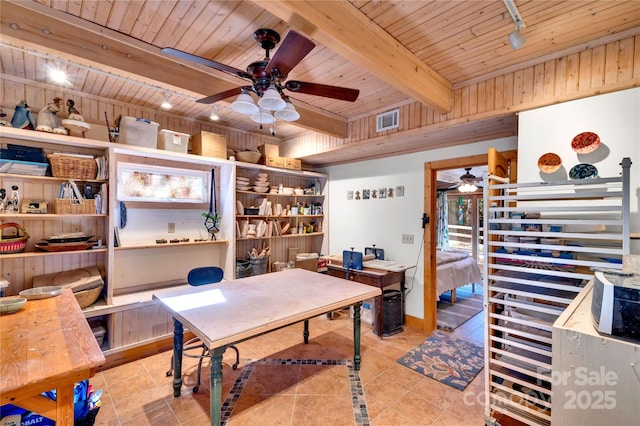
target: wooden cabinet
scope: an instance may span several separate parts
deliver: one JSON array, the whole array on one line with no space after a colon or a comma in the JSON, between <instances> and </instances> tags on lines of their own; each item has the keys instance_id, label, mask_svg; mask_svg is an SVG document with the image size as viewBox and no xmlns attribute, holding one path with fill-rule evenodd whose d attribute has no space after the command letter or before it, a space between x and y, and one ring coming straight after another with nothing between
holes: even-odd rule
<instances>
[{"instance_id":1,"label":"wooden cabinet","mask_svg":"<svg viewBox=\"0 0 640 426\"><path fill-rule=\"evenodd\" d=\"M43 148L46 153L82 154L107 157L109 166L109 179L86 181L108 187L107 213L65 214L47 214L22 213L0 214L0 223L17 223L29 233L30 237L24 253L0 254L0 277L11 282L5 294L12 295L32 286L34 276L97 266L105 281L105 286L99 301L82 311L88 319L100 319L107 331L102 348L109 353L169 336L172 329L170 317L157 309L150 298L157 288L186 285L186 273L195 266L215 265L223 267L227 279L233 278L235 267L232 244L227 239L234 236L235 216L235 197L232 178L235 174L235 163L219 159L85 139L2 127L0 131L0 138L3 149L9 144ZM201 202L181 202L175 199L138 200L123 196L121 167L142 172L170 170L201 174L206 191ZM0 173L0 186L5 189L17 184L23 199L42 199L52 206L65 179L42 176ZM102 240L104 247L76 251L54 252L35 251L35 245L43 238L61 232L84 232ZM204 225L203 213L209 212L211 174L215 174L216 204L222 219L219 225L220 230L213 240ZM119 242L115 242L116 231Z\"/></svg>"},{"instance_id":2,"label":"wooden cabinet","mask_svg":"<svg viewBox=\"0 0 640 426\"><path fill-rule=\"evenodd\" d=\"M239 165L236 169L236 211L235 254L237 259L247 259L248 253L254 248L259 251L269 246L271 271L278 262L288 262L292 253L326 253L328 246L324 231L328 225L326 213L328 209L327 200L327 188L328 176L320 173L282 169L257 165L253 166ZM257 179L262 178L268 182L266 193L256 192L253 188ZM249 225L255 225L256 234L248 233Z\"/></svg>"}]
</instances>

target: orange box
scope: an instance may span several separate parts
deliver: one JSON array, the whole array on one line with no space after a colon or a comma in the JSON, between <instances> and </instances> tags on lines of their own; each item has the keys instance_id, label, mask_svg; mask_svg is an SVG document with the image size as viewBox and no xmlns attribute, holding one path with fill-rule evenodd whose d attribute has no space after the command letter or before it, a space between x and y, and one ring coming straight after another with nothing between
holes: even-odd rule
<instances>
[{"instance_id":1,"label":"orange box","mask_svg":"<svg viewBox=\"0 0 640 426\"><path fill-rule=\"evenodd\" d=\"M284 168L285 168L285 158L277 156L264 156L263 159L263 164L271 167Z\"/></svg>"},{"instance_id":2,"label":"orange box","mask_svg":"<svg viewBox=\"0 0 640 426\"><path fill-rule=\"evenodd\" d=\"M190 141L190 154L200 155L208 157L227 159L227 140L225 136L205 131L200 131L200 132L191 136Z\"/></svg>"},{"instance_id":3,"label":"orange box","mask_svg":"<svg viewBox=\"0 0 640 426\"><path fill-rule=\"evenodd\" d=\"M284 157L284 164L285 162L284 168L291 169L300 170L302 169L301 165L301 161L300 159Z\"/></svg>"},{"instance_id":4,"label":"orange box","mask_svg":"<svg viewBox=\"0 0 640 426\"><path fill-rule=\"evenodd\" d=\"M279 145L271 144L264 144L259 146L258 147L258 151L262 153L264 157L265 156L275 157L279 157Z\"/></svg>"}]
</instances>

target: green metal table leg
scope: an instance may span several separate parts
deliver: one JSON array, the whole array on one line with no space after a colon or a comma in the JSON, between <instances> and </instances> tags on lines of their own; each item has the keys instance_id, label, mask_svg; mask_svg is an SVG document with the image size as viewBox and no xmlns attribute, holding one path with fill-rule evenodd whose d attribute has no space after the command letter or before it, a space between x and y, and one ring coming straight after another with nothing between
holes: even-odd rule
<instances>
[{"instance_id":1,"label":"green metal table leg","mask_svg":"<svg viewBox=\"0 0 640 426\"><path fill-rule=\"evenodd\" d=\"M309 338L309 323L308 319L306 320L304 320L304 329L303 333L304 343L307 344L308 344Z\"/></svg>"},{"instance_id":2,"label":"green metal table leg","mask_svg":"<svg viewBox=\"0 0 640 426\"><path fill-rule=\"evenodd\" d=\"M360 338L361 314L361 310L362 302L359 302L353 305L354 307L354 369L359 372L361 360L360 349Z\"/></svg>"},{"instance_id":3,"label":"green metal table leg","mask_svg":"<svg viewBox=\"0 0 640 426\"><path fill-rule=\"evenodd\" d=\"M174 397L179 397L181 393L182 379L182 364L183 342L183 326L181 322L174 318L174 327L173 348L174 352L173 357L173 381Z\"/></svg>"},{"instance_id":4,"label":"green metal table leg","mask_svg":"<svg viewBox=\"0 0 640 426\"><path fill-rule=\"evenodd\" d=\"M216 348L212 351L210 351L211 355L210 387L210 411L211 425L221 425L222 393L222 363L223 355L226 349L225 346Z\"/></svg>"}]
</instances>

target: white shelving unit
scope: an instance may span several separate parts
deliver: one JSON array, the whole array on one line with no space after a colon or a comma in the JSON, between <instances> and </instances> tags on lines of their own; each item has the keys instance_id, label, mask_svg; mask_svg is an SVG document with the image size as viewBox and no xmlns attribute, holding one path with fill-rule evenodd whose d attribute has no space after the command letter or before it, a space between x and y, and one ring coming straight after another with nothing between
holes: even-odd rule
<instances>
[{"instance_id":1,"label":"white shelving unit","mask_svg":"<svg viewBox=\"0 0 640 426\"><path fill-rule=\"evenodd\" d=\"M503 178L485 176L484 204L487 208L484 227L486 235L484 244L485 332L485 359L486 391L485 424L495 424L497 415L502 413L528 424L547 425L551 423L551 400L554 391L551 384L553 324L593 276L592 268L606 268L621 269L622 256L629 253L629 158L622 159L621 177L511 184Z\"/></svg>"},{"instance_id":2,"label":"white shelving unit","mask_svg":"<svg viewBox=\"0 0 640 426\"><path fill-rule=\"evenodd\" d=\"M319 187L318 193L309 193L301 195L290 195L266 193L260 193L248 190L235 190L236 199L245 207L259 207L265 199L271 204L273 214L278 203L284 209L300 204L315 205L320 207L322 214L283 214L279 215L269 214L246 215L236 211L235 217L240 229L243 222L255 223L259 221L270 222L277 222L282 226L288 225L288 231L280 235L273 234L247 238L239 234L236 228L235 245L235 253L237 259L247 259L247 254L253 247L259 250L264 246L270 247L270 264L277 262L288 262L291 249L300 253L327 253L328 247L328 241L324 232L328 225L328 203L328 175L320 173L276 168L259 165L250 165L245 164L236 166L237 175L248 179L252 183L260 172L267 175L269 186L279 186L304 189L312 187L317 183ZM299 232L303 227L305 232ZM295 228L295 233L290 232Z\"/></svg>"}]
</instances>

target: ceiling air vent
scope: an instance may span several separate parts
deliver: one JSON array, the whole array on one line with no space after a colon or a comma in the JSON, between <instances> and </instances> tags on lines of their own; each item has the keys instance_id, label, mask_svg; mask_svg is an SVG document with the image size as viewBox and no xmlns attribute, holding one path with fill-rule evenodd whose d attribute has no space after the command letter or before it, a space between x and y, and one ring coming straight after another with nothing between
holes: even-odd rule
<instances>
[{"instance_id":1,"label":"ceiling air vent","mask_svg":"<svg viewBox=\"0 0 640 426\"><path fill-rule=\"evenodd\" d=\"M377 115L376 126L376 131L379 132L399 127L399 109L396 109Z\"/></svg>"}]
</instances>

